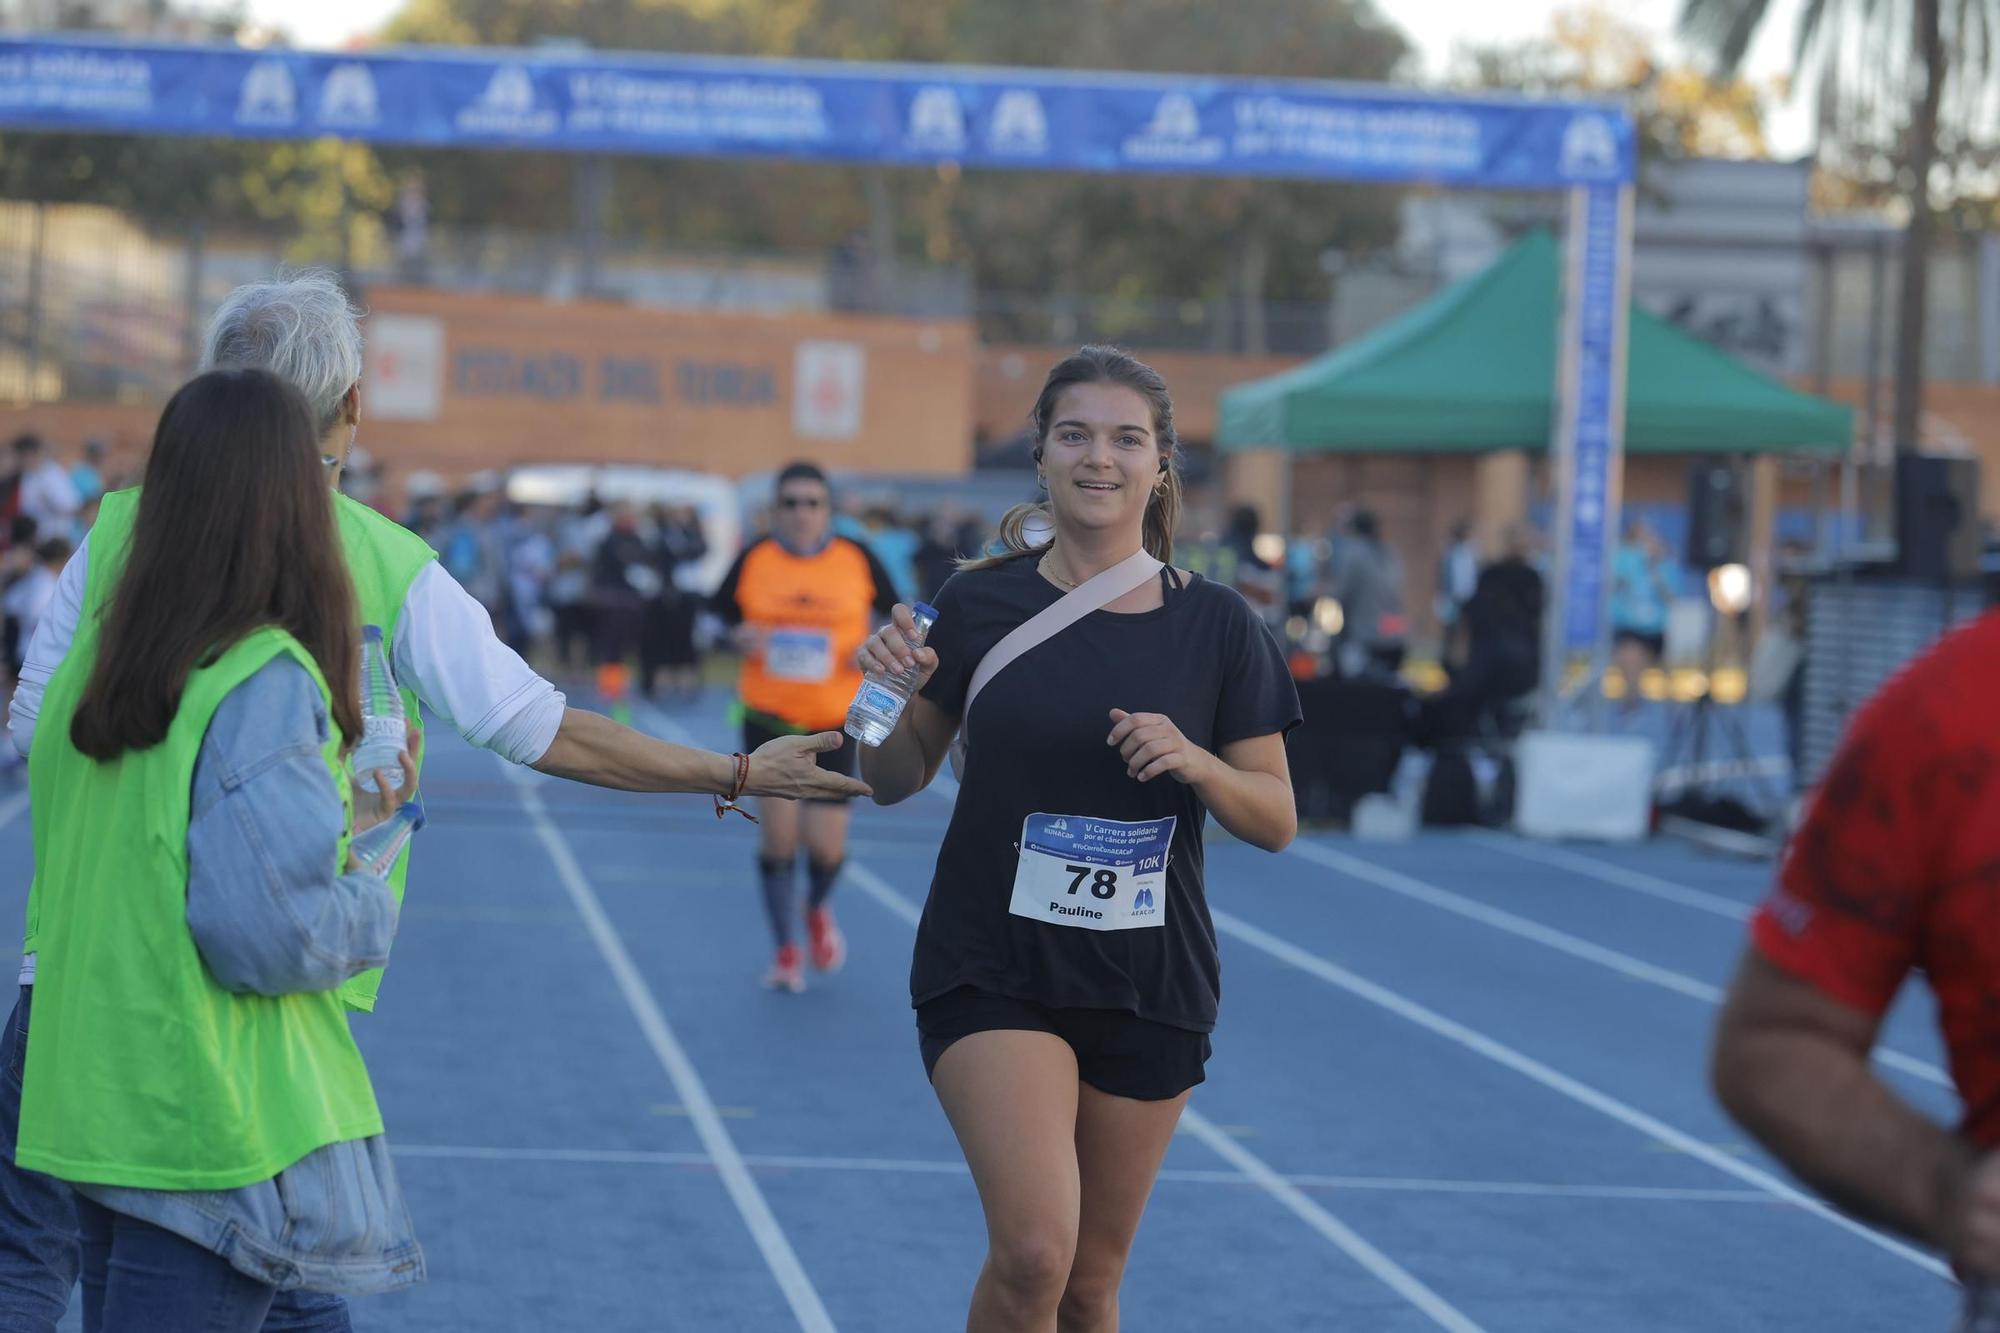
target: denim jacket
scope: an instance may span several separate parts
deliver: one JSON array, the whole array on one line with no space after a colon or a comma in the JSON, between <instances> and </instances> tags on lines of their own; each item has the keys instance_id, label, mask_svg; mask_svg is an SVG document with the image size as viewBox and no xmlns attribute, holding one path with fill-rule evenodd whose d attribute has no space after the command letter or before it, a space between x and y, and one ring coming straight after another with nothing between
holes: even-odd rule
<instances>
[{"instance_id":1,"label":"denim jacket","mask_svg":"<svg viewBox=\"0 0 2000 1333\"><path fill-rule=\"evenodd\" d=\"M327 772L321 749L332 725L324 701L303 667L281 657L228 694L210 722L194 771L188 844L190 870L185 918L206 966L219 984L234 992L274 995L334 989L354 974L385 963L397 924L398 906L384 880L360 872L329 876L344 821L340 795ZM423 1280L424 1263L383 1136L324 1145L267 1181L227 1191L169 1191L77 1184L76 1189L106 1208L150 1222L224 1256L243 1274L273 1287L365 1294L405 1287Z\"/></svg>"}]
</instances>

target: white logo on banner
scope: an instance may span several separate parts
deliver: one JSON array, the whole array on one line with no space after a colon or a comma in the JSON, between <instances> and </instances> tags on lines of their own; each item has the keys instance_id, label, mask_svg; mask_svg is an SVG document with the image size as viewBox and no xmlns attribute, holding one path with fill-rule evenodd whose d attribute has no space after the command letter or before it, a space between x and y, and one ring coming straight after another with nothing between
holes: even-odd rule
<instances>
[{"instance_id":1,"label":"white logo on banner","mask_svg":"<svg viewBox=\"0 0 2000 1333\"><path fill-rule=\"evenodd\" d=\"M965 145L965 126L963 109L954 90L945 86L919 89L912 101L909 115L908 136L909 145L914 148L950 153L961 152Z\"/></svg>"},{"instance_id":2,"label":"white logo on banner","mask_svg":"<svg viewBox=\"0 0 2000 1333\"><path fill-rule=\"evenodd\" d=\"M1219 136L1203 136L1199 109L1191 95L1169 92L1161 97L1150 120L1140 132L1124 141L1123 152L1129 160L1141 163L1202 164L1218 161L1225 154L1225 143Z\"/></svg>"},{"instance_id":3,"label":"white logo on banner","mask_svg":"<svg viewBox=\"0 0 2000 1333\"><path fill-rule=\"evenodd\" d=\"M289 124L297 118L297 90L291 71L281 60L263 60L252 65L242 85L237 112L237 122L248 124Z\"/></svg>"},{"instance_id":4,"label":"white logo on banner","mask_svg":"<svg viewBox=\"0 0 2000 1333\"><path fill-rule=\"evenodd\" d=\"M517 65L503 65L496 70L480 98L480 105L494 112L517 114L531 112L535 105L535 93L532 78L524 67Z\"/></svg>"},{"instance_id":5,"label":"white logo on banner","mask_svg":"<svg viewBox=\"0 0 2000 1333\"><path fill-rule=\"evenodd\" d=\"M996 103L988 134L989 145L994 151L1037 156L1047 153L1048 133L1046 113L1039 97L1034 91L1012 90L1003 94Z\"/></svg>"},{"instance_id":6,"label":"white logo on banner","mask_svg":"<svg viewBox=\"0 0 2000 1333\"><path fill-rule=\"evenodd\" d=\"M443 323L435 317L381 314L369 318L365 347L365 367L362 382L365 415L376 420L433 421L440 416L443 392L445 336Z\"/></svg>"},{"instance_id":7,"label":"white logo on banner","mask_svg":"<svg viewBox=\"0 0 2000 1333\"><path fill-rule=\"evenodd\" d=\"M860 431L865 381L865 349L851 341L802 341L796 347L793 390L793 421L795 433L807 438L851 439Z\"/></svg>"},{"instance_id":8,"label":"white logo on banner","mask_svg":"<svg viewBox=\"0 0 2000 1333\"><path fill-rule=\"evenodd\" d=\"M1598 114L1584 113L1576 116L1565 131L1562 142L1560 171L1567 177L1603 177L1617 175L1620 165L1617 137L1608 118Z\"/></svg>"},{"instance_id":9,"label":"white logo on banner","mask_svg":"<svg viewBox=\"0 0 2000 1333\"><path fill-rule=\"evenodd\" d=\"M379 120L379 101L374 77L366 65L350 63L334 67L329 73L321 92L318 117L324 123L356 126L371 126Z\"/></svg>"},{"instance_id":10,"label":"white logo on banner","mask_svg":"<svg viewBox=\"0 0 2000 1333\"><path fill-rule=\"evenodd\" d=\"M497 67L477 101L457 114L456 123L461 132L538 137L553 135L558 127L558 115L553 109L538 109L536 87L528 68L517 64Z\"/></svg>"},{"instance_id":11,"label":"white logo on banner","mask_svg":"<svg viewBox=\"0 0 2000 1333\"><path fill-rule=\"evenodd\" d=\"M1200 119L1198 110L1191 98L1183 94L1169 94L1162 97L1156 107L1151 121L1142 132L1147 137L1162 140L1192 141L1200 136Z\"/></svg>"}]
</instances>

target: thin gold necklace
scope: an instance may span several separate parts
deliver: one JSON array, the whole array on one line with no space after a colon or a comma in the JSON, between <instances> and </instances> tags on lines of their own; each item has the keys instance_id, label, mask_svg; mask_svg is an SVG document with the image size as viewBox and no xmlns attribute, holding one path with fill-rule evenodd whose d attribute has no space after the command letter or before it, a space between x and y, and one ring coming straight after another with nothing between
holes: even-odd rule
<instances>
[{"instance_id":1,"label":"thin gold necklace","mask_svg":"<svg viewBox=\"0 0 2000 1333\"><path fill-rule=\"evenodd\" d=\"M1038 570L1065 591L1073 591L1079 585L1075 582L1067 579L1054 571L1050 564L1050 552L1043 555L1038 563Z\"/></svg>"}]
</instances>

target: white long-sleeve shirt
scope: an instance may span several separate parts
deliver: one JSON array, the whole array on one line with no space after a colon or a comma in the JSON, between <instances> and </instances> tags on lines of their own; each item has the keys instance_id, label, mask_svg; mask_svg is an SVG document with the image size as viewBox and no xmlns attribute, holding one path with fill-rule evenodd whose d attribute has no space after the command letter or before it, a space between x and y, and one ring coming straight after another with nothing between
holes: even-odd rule
<instances>
[{"instance_id":1,"label":"white long-sleeve shirt","mask_svg":"<svg viewBox=\"0 0 2000 1333\"><path fill-rule=\"evenodd\" d=\"M470 742L518 764L532 764L546 754L562 723L567 698L494 635L489 612L434 560L414 577L394 627L392 668L398 680L447 725ZM29 754L46 685L72 645L83 608L88 571L88 537L58 576L55 592L30 643L8 714L8 731L21 755ZM18 984L33 985L35 955L25 955Z\"/></svg>"},{"instance_id":2,"label":"white long-sleeve shirt","mask_svg":"<svg viewBox=\"0 0 2000 1333\"><path fill-rule=\"evenodd\" d=\"M566 706L566 697L495 636L488 611L435 561L427 563L413 580L393 629L393 672L442 721L468 741L521 765L540 760L556 738ZM59 575L55 593L29 645L8 717L8 729L19 752L29 754L45 687L72 644L82 612L88 569L88 538Z\"/></svg>"}]
</instances>

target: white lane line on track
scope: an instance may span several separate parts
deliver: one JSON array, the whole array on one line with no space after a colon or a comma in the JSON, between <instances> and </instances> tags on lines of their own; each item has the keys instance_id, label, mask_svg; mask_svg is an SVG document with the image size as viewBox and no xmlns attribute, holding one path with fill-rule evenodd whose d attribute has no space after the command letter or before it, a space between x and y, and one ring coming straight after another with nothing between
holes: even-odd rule
<instances>
[{"instance_id":1,"label":"white lane line on track","mask_svg":"<svg viewBox=\"0 0 2000 1333\"><path fill-rule=\"evenodd\" d=\"M1481 1333L1480 1327L1264 1162L1224 1134L1190 1105L1183 1111L1182 1128L1235 1168L1240 1178L1255 1186L1437 1324L1453 1333ZM865 866L850 860L846 868L848 881L913 928L921 918L917 905Z\"/></svg>"},{"instance_id":2,"label":"white lane line on track","mask_svg":"<svg viewBox=\"0 0 2000 1333\"><path fill-rule=\"evenodd\" d=\"M1721 988L1493 906L1342 851L1300 839L1287 852L1341 874L1608 969L1713 1006L1720 1005L1725 995ZM1874 1058L1878 1064L1940 1087L1954 1088L1949 1075L1937 1066L1897 1051L1878 1047Z\"/></svg>"},{"instance_id":3,"label":"white lane line on track","mask_svg":"<svg viewBox=\"0 0 2000 1333\"><path fill-rule=\"evenodd\" d=\"M1765 1171L1735 1159L1679 1129L1468 1026L1444 1016L1384 986L1379 985L1222 911L1212 912L1218 931L1517 1073L1546 1088L1777 1198L1806 1210L1869 1243L1940 1277L1951 1278L1948 1267L1934 1258L1843 1215Z\"/></svg>"},{"instance_id":4,"label":"white lane line on track","mask_svg":"<svg viewBox=\"0 0 2000 1333\"><path fill-rule=\"evenodd\" d=\"M1358 1176L1286 1173L1279 1178L1299 1189L1654 1202L1722 1203L1788 1207L1762 1191L1742 1189L1701 1189L1631 1185ZM655 1166L712 1169L712 1160L706 1153L616 1149L534 1148L396 1143L391 1150L398 1157L428 1160ZM742 1161L754 1170L926 1175L965 1177L970 1173L960 1159L907 1159L745 1154ZM1162 1169L1159 1179L1170 1183L1240 1187L1248 1183L1238 1170Z\"/></svg>"},{"instance_id":5,"label":"white lane line on track","mask_svg":"<svg viewBox=\"0 0 2000 1333\"><path fill-rule=\"evenodd\" d=\"M534 779L504 761L498 761L517 789L521 805L637 1023L673 1085L706 1152L804 1333L833 1333L836 1327L719 1115L710 1094L609 919L567 841L547 813Z\"/></svg>"},{"instance_id":6,"label":"white lane line on track","mask_svg":"<svg viewBox=\"0 0 2000 1333\"><path fill-rule=\"evenodd\" d=\"M1687 886L1565 848L1544 846L1518 837L1484 831L1472 831L1460 836L1522 859L1535 861L1635 892L1737 922L1748 922L1753 907L1725 896Z\"/></svg>"}]
</instances>

